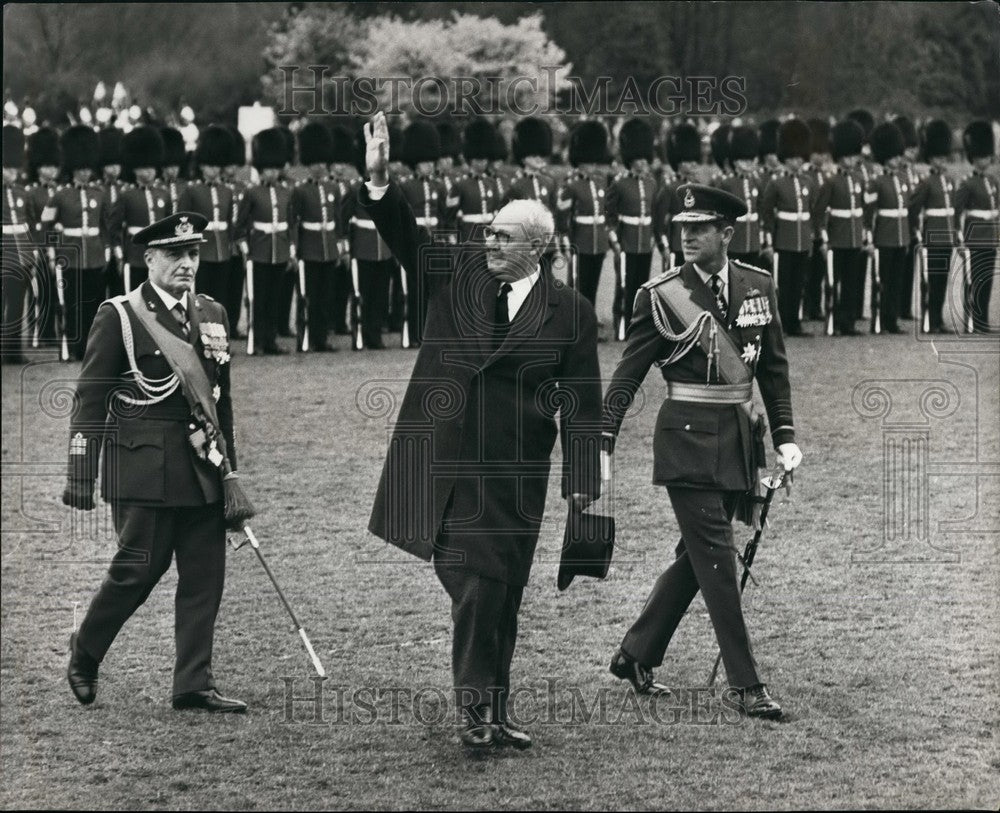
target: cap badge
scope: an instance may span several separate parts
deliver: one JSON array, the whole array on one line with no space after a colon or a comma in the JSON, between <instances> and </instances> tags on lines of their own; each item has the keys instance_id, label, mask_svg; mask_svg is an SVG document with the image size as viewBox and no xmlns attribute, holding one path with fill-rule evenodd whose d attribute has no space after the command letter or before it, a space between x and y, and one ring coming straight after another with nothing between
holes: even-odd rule
<instances>
[{"instance_id":1,"label":"cap badge","mask_svg":"<svg viewBox=\"0 0 1000 813\"><path fill-rule=\"evenodd\" d=\"M691 189L688 190L683 201L686 208L692 208L695 204L695 198Z\"/></svg>"},{"instance_id":2,"label":"cap badge","mask_svg":"<svg viewBox=\"0 0 1000 813\"><path fill-rule=\"evenodd\" d=\"M194 233L192 224L188 222L188 217L182 216L179 223L175 228L175 234L178 236L183 236Z\"/></svg>"}]
</instances>

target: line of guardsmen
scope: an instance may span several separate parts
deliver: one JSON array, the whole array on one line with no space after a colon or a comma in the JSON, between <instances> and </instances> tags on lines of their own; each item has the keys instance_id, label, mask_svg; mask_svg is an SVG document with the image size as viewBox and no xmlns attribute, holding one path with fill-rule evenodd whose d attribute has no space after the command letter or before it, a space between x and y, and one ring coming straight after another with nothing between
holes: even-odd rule
<instances>
[{"instance_id":1,"label":"line of guardsmen","mask_svg":"<svg viewBox=\"0 0 1000 813\"><path fill-rule=\"evenodd\" d=\"M650 277L654 251L668 267L683 261L674 190L682 183L709 182L745 200L750 211L739 222L729 251L735 258L771 270L777 281L782 324L789 335L807 335L803 319L826 319L826 332L851 335L868 308L873 330L900 332L899 320L912 318L915 298L924 332L941 332L948 273L957 252L966 276L964 326L985 332L1000 224L993 127L987 121L975 121L964 130L963 147L973 171L962 179L949 172L953 131L941 120L930 121L921 132L905 116L881 123L859 109L831 127L825 119L766 120L758 127L722 124L704 141L695 125L682 121L670 130L658 153L653 129L642 117L624 121L617 132L618 159L613 158L608 130L600 120L581 120L569 134L568 166L553 162L553 131L546 120L529 116L514 125L510 151L497 125L475 118L460 131L452 122L417 121L389 130L398 164L392 170L417 217L442 248L477 242L496 211L513 198L539 199L555 213L558 234L542 263L547 271L557 269L593 303L608 250L612 251L614 338L623 339L638 287ZM358 136L346 127L313 121L294 134L284 126L261 131L251 140L251 161L258 182L243 181L247 145L236 127L211 125L200 132L191 181L181 178L187 163L184 137L176 128L140 126L128 132L77 125L60 134L44 126L26 138L16 126L3 127L4 361L20 361L24 342L50 347L66 335L64 356L80 359L97 306L107 297L139 286L148 272L131 236L175 210L197 211L210 220L195 288L223 302L235 327L246 305L252 352L283 354L278 337L296 335L296 349L333 350L329 334L352 335L352 348L382 348L386 329L401 333L404 346L419 347L426 304L436 283L400 266L356 202L361 161ZM304 180L290 173L297 145Z\"/></svg>"}]
</instances>

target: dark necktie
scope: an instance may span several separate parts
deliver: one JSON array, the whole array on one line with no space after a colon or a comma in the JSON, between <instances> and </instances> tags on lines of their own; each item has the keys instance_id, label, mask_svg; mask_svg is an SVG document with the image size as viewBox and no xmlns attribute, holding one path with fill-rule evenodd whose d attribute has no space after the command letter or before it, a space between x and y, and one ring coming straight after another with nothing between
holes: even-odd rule
<instances>
[{"instance_id":1,"label":"dark necktie","mask_svg":"<svg viewBox=\"0 0 1000 813\"><path fill-rule=\"evenodd\" d=\"M179 324L186 339L190 332L190 327L185 308L179 301L171 309L172 314Z\"/></svg>"},{"instance_id":2,"label":"dark necktie","mask_svg":"<svg viewBox=\"0 0 1000 813\"><path fill-rule=\"evenodd\" d=\"M727 312L727 302L722 292L723 286L721 278L719 274L713 274L710 278L710 286L715 296L717 305L724 318Z\"/></svg>"},{"instance_id":3,"label":"dark necktie","mask_svg":"<svg viewBox=\"0 0 1000 813\"><path fill-rule=\"evenodd\" d=\"M494 340L494 345L497 349L502 344L509 331L510 319L509 321L508 298L512 287L510 283L505 282L501 284L495 307Z\"/></svg>"}]
</instances>

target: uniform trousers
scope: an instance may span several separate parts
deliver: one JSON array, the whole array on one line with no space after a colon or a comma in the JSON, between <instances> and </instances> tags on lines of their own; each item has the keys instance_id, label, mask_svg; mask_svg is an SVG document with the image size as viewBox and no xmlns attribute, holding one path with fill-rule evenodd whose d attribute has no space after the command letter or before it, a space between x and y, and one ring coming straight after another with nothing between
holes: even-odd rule
<instances>
[{"instance_id":1,"label":"uniform trousers","mask_svg":"<svg viewBox=\"0 0 1000 813\"><path fill-rule=\"evenodd\" d=\"M731 521L740 493L669 486L667 490L681 533L675 560L657 580L640 615L625 636L621 648L624 653L648 668L660 667L672 636L697 592L701 589L722 654L730 685L736 688L744 688L761 683L743 616L733 533Z\"/></svg>"},{"instance_id":2,"label":"uniform trousers","mask_svg":"<svg viewBox=\"0 0 1000 813\"><path fill-rule=\"evenodd\" d=\"M641 285L649 279L651 266L652 254L648 253L639 254L625 253L625 283L622 289L619 269L616 265L616 287L613 311L614 323L617 324L619 315L624 319L626 327L630 324L636 295Z\"/></svg>"},{"instance_id":3,"label":"uniform trousers","mask_svg":"<svg viewBox=\"0 0 1000 813\"><path fill-rule=\"evenodd\" d=\"M3 362L20 362L23 357L25 331L33 325L28 312L28 293L30 289L34 263L31 254L4 246L2 274L2 318L0 338Z\"/></svg>"},{"instance_id":4,"label":"uniform trousers","mask_svg":"<svg viewBox=\"0 0 1000 813\"><path fill-rule=\"evenodd\" d=\"M826 260L825 253L821 250L822 242L818 240L813 242L813 250L809 264L808 277L805 288L805 308L806 318L813 320L822 319L825 281L826 277Z\"/></svg>"},{"instance_id":5,"label":"uniform trousers","mask_svg":"<svg viewBox=\"0 0 1000 813\"><path fill-rule=\"evenodd\" d=\"M129 271L129 281L130 287L128 291L125 291L124 264L122 274L122 290L125 294L136 289L144 282L148 280L149 272L147 267L143 264L130 264Z\"/></svg>"},{"instance_id":6,"label":"uniform trousers","mask_svg":"<svg viewBox=\"0 0 1000 813\"><path fill-rule=\"evenodd\" d=\"M88 335L98 309L105 298L105 283L103 266L89 269L67 268L63 273L65 292L66 313L65 318L67 338L72 359L82 360L86 347Z\"/></svg>"},{"instance_id":7,"label":"uniform trousers","mask_svg":"<svg viewBox=\"0 0 1000 813\"><path fill-rule=\"evenodd\" d=\"M575 255L577 266L577 275L576 286L579 291L591 304L596 306L596 297L603 264L606 254L585 254L581 253Z\"/></svg>"},{"instance_id":8,"label":"uniform trousers","mask_svg":"<svg viewBox=\"0 0 1000 813\"><path fill-rule=\"evenodd\" d=\"M894 330L898 328L899 315L899 308L902 301L901 291L904 280L909 272L907 265L908 250L906 246L879 248L879 274L881 283L880 308L880 318L882 330Z\"/></svg>"},{"instance_id":9,"label":"uniform trousers","mask_svg":"<svg viewBox=\"0 0 1000 813\"><path fill-rule=\"evenodd\" d=\"M334 284L334 277L336 266L334 262L305 260L304 265L306 284L306 293L308 300L308 323L310 347L314 349L327 344L329 329L329 301Z\"/></svg>"},{"instance_id":10,"label":"uniform trousers","mask_svg":"<svg viewBox=\"0 0 1000 813\"><path fill-rule=\"evenodd\" d=\"M953 250L951 246L932 245L927 245L927 306L929 317L929 326L931 331L937 331L943 327L943 311Z\"/></svg>"},{"instance_id":11,"label":"uniform trousers","mask_svg":"<svg viewBox=\"0 0 1000 813\"><path fill-rule=\"evenodd\" d=\"M229 276L231 272L231 264L230 259L220 262L201 260L196 274L195 289L197 293L204 294L221 303L225 303L229 288Z\"/></svg>"},{"instance_id":12,"label":"uniform trousers","mask_svg":"<svg viewBox=\"0 0 1000 813\"><path fill-rule=\"evenodd\" d=\"M911 242L906 250L905 271L902 277L899 292L899 312L901 319L913 319L913 299L914 281L918 272L915 264L916 252L916 244Z\"/></svg>"},{"instance_id":13,"label":"uniform trousers","mask_svg":"<svg viewBox=\"0 0 1000 813\"><path fill-rule=\"evenodd\" d=\"M383 348L382 329L386 322L389 298L389 289L390 277L399 266L393 259L379 261L357 260L360 292L362 301L361 316L363 341L366 348Z\"/></svg>"},{"instance_id":14,"label":"uniform trousers","mask_svg":"<svg viewBox=\"0 0 1000 813\"><path fill-rule=\"evenodd\" d=\"M334 266L330 306L330 314L327 324L332 321L333 330L338 334L349 334L348 313L348 306L353 293L353 283L350 270L350 264L348 260L342 259Z\"/></svg>"},{"instance_id":15,"label":"uniform trousers","mask_svg":"<svg viewBox=\"0 0 1000 813\"><path fill-rule=\"evenodd\" d=\"M114 521L119 546L103 583L94 597L78 632L78 645L97 662L101 661L124 624L145 601L176 555L178 579L175 601L175 667L173 681L173 695L214 688L211 665L215 623L223 591L225 571L225 525L222 502L202 506L157 508L120 503L114 505Z\"/></svg>"},{"instance_id":16,"label":"uniform trousers","mask_svg":"<svg viewBox=\"0 0 1000 813\"><path fill-rule=\"evenodd\" d=\"M841 332L854 331L855 322L862 312L864 289L864 277L866 268L867 254L859 248L833 248L832 253L835 285L839 287L839 294L835 302L835 324Z\"/></svg>"},{"instance_id":17,"label":"uniform trousers","mask_svg":"<svg viewBox=\"0 0 1000 813\"><path fill-rule=\"evenodd\" d=\"M790 334L801 333L802 329L799 313L802 302L804 284L809 265L809 251L776 251L775 258L777 266L775 277L777 288L779 313L784 330Z\"/></svg>"},{"instance_id":18,"label":"uniform trousers","mask_svg":"<svg viewBox=\"0 0 1000 813\"><path fill-rule=\"evenodd\" d=\"M229 259L230 269L228 277L228 285L226 294L220 301L224 304L232 331L235 335L242 310L245 279L245 267L242 255L237 254Z\"/></svg>"},{"instance_id":19,"label":"uniform trousers","mask_svg":"<svg viewBox=\"0 0 1000 813\"><path fill-rule=\"evenodd\" d=\"M967 312L971 312L974 332L979 333L989 332L989 304L995 270L997 248L970 248L971 270L971 288L966 295L966 304Z\"/></svg>"},{"instance_id":20,"label":"uniform trousers","mask_svg":"<svg viewBox=\"0 0 1000 813\"><path fill-rule=\"evenodd\" d=\"M260 346L266 348L275 346L280 320L289 318L288 311L282 311L283 304L282 285L286 272L286 265L282 263L277 264L253 262L254 303L253 310L255 340Z\"/></svg>"}]
</instances>

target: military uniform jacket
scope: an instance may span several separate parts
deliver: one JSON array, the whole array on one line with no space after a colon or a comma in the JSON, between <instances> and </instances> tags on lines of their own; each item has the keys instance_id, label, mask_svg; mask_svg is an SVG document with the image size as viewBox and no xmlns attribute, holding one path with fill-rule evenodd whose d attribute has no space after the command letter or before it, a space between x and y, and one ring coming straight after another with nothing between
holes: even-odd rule
<instances>
[{"instance_id":1,"label":"military uniform jacket","mask_svg":"<svg viewBox=\"0 0 1000 813\"><path fill-rule=\"evenodd\" d=\"M339 261L338 240L346 236L343 221L343 200L340 183L334 179L316 181L311 178L296 185L291 194L290 215L289 219L295 231L293 236L296 242L298 259L313 262L334 262Z\"/></svg>"},{"instance_id":2,"label":"military uniform jacket","mask_svg":"<svg viewBox=\"0 0 1000 813\"><path fill-rule=\"evenodd\" d=\"M34 202L27 189L20 184L10 185L3 184L2 221L3 254L5 258L15 255L20 256L20 262L25 262L37 246L35 230L38 219L34 207Z\"/></svg>"},{"instance_id":3,"label":"military uniform jacket","mask_svg":"<svg viewBox=\"0 0 1000 813\"><path fill-rule=\"evenodd\" d=\"M376 226L368 211L360 205L358 195L364 184L359 181L352 185L344 204L344 219L348 226L352 258L364 261L383 261L393 258L392 253Z\"/></svg>"},{"instance_id":4,"label":"military uniform jacket","mask_svg":"<svg viewBox=\"0 0 1000 813\"><path fill-rule=\"evenodd\" d=\"M101 183L107 192L109 205L113 208L117 205L122 192L126 188L126 184L119 181L109 182L105 181Z\"/></svg>"},{"instance_id":5,"label":"military uniform jacket","mask_svg":"<svg viewBox=\"0 0 1000 813\"><path fill-rule=\"evenodd\" d=\"M730 253L755 254L760 252L762 247L760 221L760 205L763 186L759 175L734 172L721 177L715 185L719 188L732 194L744 201L748 208L748 212L736 220L734 234L729 246Z\"/></svg>"},{"instance_id":6,"label":"military uniform jacket","mask_svg":"<svg viewBox=\"0 0 1000 813\"><path fill-rule=\"evenodd\" d=\"M32 202L32 209L35 219L32 225L33 230L40 239L43 234L42 216L56 192L60 188L58 184L52 184L34 183L26 188L26 193Z\"/></svg>"},{"instance_id":7,"label":"military uniform jacket","mask_svg":"<svg viewBox=\"0 0 1000 813\"><path fill-rule=\"evenodd\" d=\"M854 171L838 168L837 172L824 181L816 197L815 208L816 227L820 234L826 234L828 245L835 249L856 249L862 247L864 234L866 195L867 188L860 170Z\"/></svg>"},{"instance_id":8,"label":"military uniform jacket","mask_svg":"<svg viewBox=\"0 0 1000 813\"><path fill-rule=\"evenodd\" d=\"M169 198L166 188L159 184L144 186L130 183L122 189L116 205L112 208L111 219L112 238L114 245L123 247L124 261L134 267L144 267L146 263L144 258L145 246L134 245L132 237L144 228L168 216L170 212Z\"/></svg>"},{"instance_id":9,"label":"military uniform jacket","mask_svg":"<svg viewBox=\"0 0 1000 813\"><path fill-rule=\"evenodd\" d=\"M235 232L237 239L247 241L250 261L271 264L286 264L290 257L290 231L289 227L291 188L285 181L279 181L273 184L259 184L248 187L239 203Z\"/></svg>"},{"instance_id":10,"label":"military uniform jacket","mask_svg":"<svg viewBox=\"0 0 1000 813\"><path fill-rule=\"evenodd\" d=\"M478 174L470 173L455 184L452 190L452 195L446 200L450 212L449 216L458 228L460 242L467 242L473 238L473 234L481 235L483 227L491 222L499 208L503 193L500 179L489 174Z\"/></svg>"},{"instance_id":11,"label":"military uniform jacket","mask_svg":"<svg viewBox=\"0 0 1000 813\"><path fill-rule=\"evenodd\" d=\"M162 184L167 193L168 209L168 214L173 214L182 210L179 206L182 195L187 185L186 181L178 179L171 181L162 181Z\"/></svg>"},{"instance_id":12,"label":"military uniform jacket","mask_svg":"<svg viewBox=\"0 0 1000 813\"><path fill-rule=\"evenodd\" d=\"M558 189L559 183L547 172L533 172L523 169L507 187L502 196L500 207L513 200L524 199L539 201L548 207L554 215L557 210Z\"/></svg>"},{"instance_id":13,"label":"military uniform jacket","mask_svg":"<svg viewBox=\"0 0 1000 813\"><path fill-rule=\"evenodd\" d=\"M964 223L964 238L970 248L996 248L1000 239L1000 187L997 181L978 171L975 171L960 184L955 196L956 217L959 223Z\"/></svg>"},{"instance_id":14,"label":"military uniform jacket","mask_svg":"<svg viewBox=\"0 0 1000 813\"><path fill-rule=\"evenodd\" d=\"M708 379L708 357L698 344L671 364L658 364L670 357L677 345L663 336L652 304L653 288L677 278L697 306L711 314L719 330L725 330L742 352L744 362L750 366L765 405L774 446L795 441L787 362L773 280L766 271L729 259L728 312L724 319L712 293L691 263L675 267L645 283L637 294L633 318L628 330L625 349L604 398L604 435L616 438L623 419L651 366L657 363L669 388L671 381L704 385ZM746 491L756 473L750 471L752 437L749 413L743 406L688 402L666 398L658 413L654 437L654 484ZM671 314L668 329L675 335L686 327Z\"/></svg>"},{"instance_id":15,"label":"military uniform jacket","mask_svg":"<svg viewBox=\"0 0 1000 813\"><path fill-rule=\"evenodd\" d=\"M907 203L912 189L910 180L904 171L887 171L871 180L866 197L867 207L866 224L873 234L873 242L876 247L882 248L905 247L909 245L910 238Z\"/></svg>"},{"instance_id":16,"label":"military uniform jacket","mask_svg":"<svg viewBox=\"0 0 1000 813\"><path fill-rule=\"evenodd\" d=\"M398 414L368 527L378 537L429 561L450 503L446 556L455 556L463 569L517 586L527 583L544 509L551 454L557 436L561 437L564 462L561 492L600 494L599 459L601 390L597 348L597 322L592 306L575 291L542 274L511 323L509 334L498 349L492 342L492 316L500 284L481 261L455 265L447 285L440 286L430 299L422 344ZM426 241L398 187L393 182L382 199L372 203L365 188L360 197L405 268L416 263Z\"/></svg>"},{"instance_id":17,"label":"military uniform jacket","mask_svg":"<svg viewBox=\"0 0 1000 813\"><path fill-rule=\"evenodd\" d=\"M204 215L208 220L204 233L206 240L199 248L202 261L217 263L227 261L232 255L234 204L234 194L232 189L224 183L198 181L184 185L178 205L178 211L193 212Z\"/></svg>"},{"instance_id":18,"label":"military uniform jacket","mask_svg":"<svg viewBox=\"0 0 1000 813\"><path fill-rule=\"evenodd\" d=\"M579 254L594 255L604 255L609 247L606 213L607 209L607 190L609 178L606 171L598 169L588 174L582 171L570 176L566 184L559 188L557 200L557 212L560 222L558 228L569 236L571 243Z\"/></svg>"},{"instance_id":19,"label":"military uniform jacket","mask_svg":"<svg viewBox=\"0 0 1000 813\"><path fill-rule=\"evenodd\" d=\"M919 183L913 191L908 203L910 227L914 234L919 234L927 245L950 246L954 245L957 222L955 216L955 202L956 184L945 174L932 167L930 174Z\"/></svg>"},{"instance_id":20,"label":"military uniform jacket","mask_svg":"<svg viewBox=\"0 0 1000 813\"><path fill-rule=\"evenodd\" d=\"M112 241L110 233L110 209L106 190L95 184L89 183L84 185L72 184L61 187L57 190L43 212L41 220L46 245L51 245L56 235L63 248L59 253L64 257L70 267L81 269L102 268L109 258Z\"/></svg>"},{"instance_id":21,"label":"military uniform jacket","mask_svg":"<svg viewBox=\"0 0 1000 813\"><path fill-rule=\"evenodd\" d=\"M496 185L501 201L505 197L509 188L517 178L520 172L520 168L514 165L507 163L494 163L490 169L490 174L495 180ZM498 200L495 208L499 211L500 205L500 201Z\"/></svg>"},{"instance_id":22,"label":"military uniform jacket","mask_svg":"<svg viewBox=\"0 0 1000 813\"><path fill-rule=\"evenodd\" d=\"M99 456L103 447L102 494L107 501L161 507L199 506L215 502L223 497L219 469L197 457L189 440L190 405L179 387L158 403L139 407L122 401L116 393L140 399L144 396L134 382L118 310L108 301L101 305L91 329L76 392L76 410L70 424L69 479L93 481L97 477ZM225 308L207 296L188 294L189 341L195 346L210 382L214 384L219 421L232 468L237 467L230 388L230 363L206 351L201 339L203 332L230 334ZM166 380L173 373L153 340L125 301L133 342L136 369L149 380ZM181 327L148 281L140 286L146 306L169 331L183 338Z\"/></svg>"},{"instance_id":23,"label":"military uniform jacket","mask_svg":"<svg viewBox=\"0 0 1000 813\"><path fill-rule=\"evenodd\" d=\"M805 252L810 250L813 240L819 236L812 216L817 190L815 178L804 172L794 173L783 172L772 177L766 185L762 196L761 207L762 228L773 237L773 248L778 251Z\"/></svg>"},{"instance_id":24,"label":"military uniform jacket","mask_svg":"<svg viewBox=\"0 0 1000 813\"><path fill-rule=\"evenodd\" d=\"M630 172L616 178L609 186L607 193L607 219L609 238L614 234L625 253L640 254L651 254L654 235L653 224L653 212L657 194L655 178L651 174L638 176Z\"/></svg>"},{"instance_id":25,"label":"military uniform jacket","mask_svg":"<svg viewBox=\"0 0 1000 813\"><path fill-rule=\"evenodd\" d=\"M231 257L240 256L239 240L235 232L235 225L238 215L239 205L249 185L238 179L229 180L224 183L232 192L232 208L230 220L233 225L230 232L231 240Z\"/></svg>"},{"instance_id":26,"label":"military uniform jacket","mask_svg":"<svg viewBox=\"0 0 1000 813\"><path fill-rule=\"evenodd\" d=\"M426 229L432 234L436 231L450 228L449 211L447 204L448 194L444 182L433 176L426 177L412 174L398 180L400 189L413 210L418 226Z\"/></svg>"}]
</instances>

